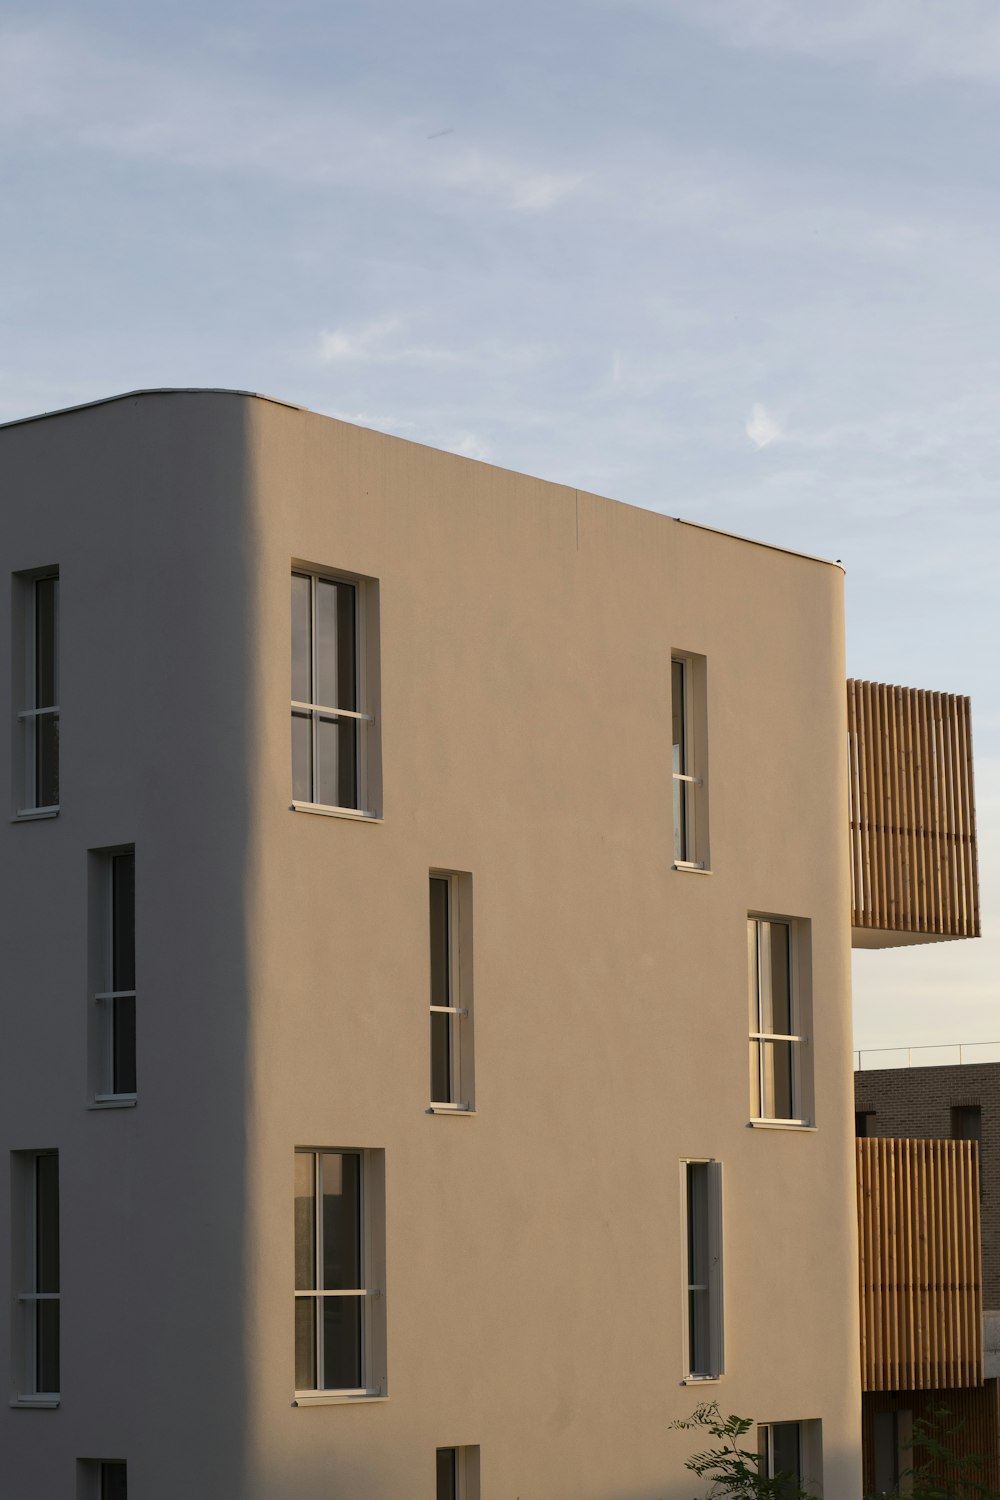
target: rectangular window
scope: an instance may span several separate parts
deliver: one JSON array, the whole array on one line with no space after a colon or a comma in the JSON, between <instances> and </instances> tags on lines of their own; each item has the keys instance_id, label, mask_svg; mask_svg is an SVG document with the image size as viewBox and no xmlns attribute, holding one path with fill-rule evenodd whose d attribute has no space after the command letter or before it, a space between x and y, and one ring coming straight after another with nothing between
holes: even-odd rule
<instances>
[{"instance_id":1,"label":"rectangular window","mask_svg":"<svg viewBox=\"0 0 1000 1500\"><path fill-rule=\"evenodd\" d=\"M974 1141L982 1145L982 1111L980 1105L965 1105L951 1107L951 1139Z\"/></svg>"},{"instance_id":2,"label":"rectangular window","mask_svg":"<svg viewBox=\"0 0 1000 1500\"><path fill-rule=\"evenodd\" d=\"M57 570L19 577L22 604L21 659L15 662L15 681L20 684L21 707L18 716L22 739L22 787L18 794L18 812L23 813L56 812L59 805L59 676L58 667L59 601L59 575Z\"/></svg>"},{"instance_id":3,"label":"rectangular window","mask_svg":"<svg viewBox=\"0 0 1000 1500\"><path fill-rule=\"evenodd\" d=\"M95 967L97 988L94 999L97 1010L96 1097L98 1101L135 1100L137 1083L136 1058L135 900L135 853L132 847L97 854L98 955Z\"/></svg>"},{"instance_id":4,"label":"rectangular window","mask_svg":"<svg viewBox=\"0 0 1000 1500\"><path fill-rule=\"evenodd\" d=\"M674 865L681 868L707 868L709 861L708 844L706 662L704 657L674 653L671 660L671 690Z\"/></svg>"},{"instance_id":5,"label":"rectangular window","mask_svg":"<svg viewBox=\"0 0 1000 1500\"><path fill-rule=\"evenodd\" d=\"M808 1124L810 1097L805 1026L808 1008L807 977L807 924L750 915L748 919L748 962L749 974L751 1109L754 1120Z\"/></svg>"},{"instance_id":6,"label":"rectangular window","mask_svg":"<svg viewBox=\"0 0 1000 1500\"><path fill-rule=\"evenodd\" d=\"M856 1137L863 1138L874 1136L876 1132L875 1123L877 1114L873 1111L855 1111L855 1131Z\"/></svg>"},{"instance_id":7,"label":"rectangular window","mask_svg":"<svg viewBox=\"0 0 1000 1500\"><path fill-rule=\"evenodd\" d=\"M459 1447L438 1448L436 1452L436 1500L479 1500L480 1491L479 1446L463 1446Z\"/></svg>"},{"instance_id":8,"label":"rectangular window","mask_svg":"<svg viewBox=\"0 0 1000 1500\"><path fill-rule=\"evenodd\" d=\"M60 1309L58 1152L51 1151L14 1153L12 1161L15 1297L19 1312L19 1324L15 1333L15 1383L22 1401L56 1405L60 1388Z\"/></svg>"},{"instance_id":9,"label":"rectangular window","mask_svg":"<svg viewBox=\"0 0 1000 1500\"><path fill-rule=\"evenodd\" d=\"M78 1485L77 1492L81 1500L127 1500L127 1466L123 1460L87 1459L78 1462Z\"/></svg>"},{"instance_id":10,"label":"rectangular window","mask_svg":"<svg viewBox=\"0 0 1000 1500\"><path fill-rule=\"evenodd\" d=\"M722 1195L721 1164L716 1161L687 1161L683 1166L684 1220L686 1228L686 1376L690 1379L716 1379L724 1370L722 1306Z\"/></svg>"},{"instance_id":11,"label":"rectangular window","mask_svg":"<svg viewBox=\"0 0 1000 1500\"><path fill-rule=\"evenodd\" d=\"M356 1397L385 1394L383 1266L384 1262L381 1201L381 1152L300 1150L295 1155L295 1379L297 1395L324 1392Z\"/></svg>"},{"instance_id":12,"label":"rectangular window","mask_svg":"<svg viewBox=\"0 0 1000 1500\"><path fill-rule=\"evenodd\" d=\"M818 1420L762 1424L758 1428L758 1452L761 1474L772 1483L768 1491L773 1500L798 1500L801 1493L812 1495L822 1493L823 1456L822 1451L822 1423Z\"/></svg>"},{"instance_id":13,"label":"rectangular window","mask_svg":"<svg viewBox=\"0 0 1000 1500\"><path fill-rule=\"evenodd\" d=\"M471 938L471 876L451 872L432 872L429 879L430 997L430 1093L432 1109L470 1112L474 1108L473 1091Z\"/></svg>"},{"instance_id":14,"label":"rectangular window","mask_svg":"<svg viewBox=\"0 0 1000 1500\"><path fill-rule=\"evenodd\" d=\"M912 1469L912 1409L894 1410L872 1412L872 1436L874 1479L874 1494L879 1495L896 1495L910 1488L908 1471Z\"/></svg>"},{"instance_id":15,"label":"rectangular window","mask_svg":"<svg viewBox=\"0 0 1000 1500\"><path fill-rule=\"evenodd\" d=\"M375 581L293 570L291 596L291 707L293 804L304 807L320 807L377 814L378 748L375 730L375 706L377 690L377 602Z\"/></svg>"}]
</instances>

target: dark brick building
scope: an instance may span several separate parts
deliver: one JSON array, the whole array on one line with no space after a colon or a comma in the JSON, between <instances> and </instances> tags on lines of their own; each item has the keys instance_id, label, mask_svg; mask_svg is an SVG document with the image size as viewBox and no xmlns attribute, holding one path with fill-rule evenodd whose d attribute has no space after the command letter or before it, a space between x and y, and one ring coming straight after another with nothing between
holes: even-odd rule
<instances>
[{"instance_id":1,"label":"dark brick building","mask_svg":"<svg viewBox=\"0 0 1000 1500\"><path fill-rule=\"evenodd\" d=\"M983 1269L983 1303L986 1310L1000 1310L1000 1062L938 1066L924 1066L859 1071L855 1075L855 1106L859 1136L974 1139L980 1143L981 1209Z\"/></svg>"}]
</instances>

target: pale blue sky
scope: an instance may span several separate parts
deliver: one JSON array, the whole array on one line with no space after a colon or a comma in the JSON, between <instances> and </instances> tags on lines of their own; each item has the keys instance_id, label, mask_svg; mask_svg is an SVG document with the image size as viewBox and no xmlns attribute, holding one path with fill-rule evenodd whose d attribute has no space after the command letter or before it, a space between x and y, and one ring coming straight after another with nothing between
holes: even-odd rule
<instances>
[{"instance_id":1,"label":"pale blue sky","mask_svg":"<svg viewBox=\"0 0 1000 1500\"><path fill-rule=\"evenodd\" d=\"M0 420L144 385L219 385L256 389L336 415L664 511L844 560L848 584L850 673L973 696L986 940L856 959L857 1044L1000 1038L995 914L1000 903L1000 576L1000 9L990 0L515 0L501 7L456 0L296 0L156 6L103 0L0 7Z\"/></svg>"}]
</instances>

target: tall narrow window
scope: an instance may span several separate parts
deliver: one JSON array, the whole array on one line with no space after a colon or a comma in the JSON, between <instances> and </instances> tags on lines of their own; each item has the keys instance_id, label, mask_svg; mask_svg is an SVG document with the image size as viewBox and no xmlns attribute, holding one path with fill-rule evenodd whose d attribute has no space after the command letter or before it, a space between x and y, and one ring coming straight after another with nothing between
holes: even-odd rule
<instances>
[{"instance_id":1,"label":"tall narrow window","mask_svg":"<svg viewBox=\"0 0 1000 1500\"><path fill-rule=\"evenodd\" d=\"M382 1297L374 1279L380 1279L375 1226L375 1154L356 1151L297 1151L295 1157L295 1380L297 1393L335 1392L348 1396L379 1394L384 1391Z\"/></svg>"},{"instance_id":2,"label":"tall narrow window","mask_svg":"<svg viewBox=\"0 0 1000 1500\"><path fill-rule=\"evenodd\" d=\"M748 963L749 973L751 1108L754 1119L805 1124L808 1105L808 1082L805 1072L804 998L796 981L796 924L782 920L751 916L748 920Z\"/></svg>"},{"instance_id":3,"label":"tall narrow window","mask_svg":"<svg viewBox=\"0 0 1000 1500\"><path fill-rule=\"evenodd\" d=\"M467 875L439 872L430 874L429 888L430 944L430 1092L432 1109L472 1110L471 955L471 878Z\"/></svg>"},{"instance_id":4,"label":"tall narrow window","mask_svg":"<svg viewBox=\"0 0 1000 1500\"><path fill-rule=\"evenodd\" d=\"M295 571L292 575L291 610L292 667L291 721L294 804L329 808L375 812L374 723L374 683L373 651L366 649L366 597L376 586L370 581Z\"/></svg>"},{"instance_id":5,"label":"tall narrow window","mask_svg":"<svg viewBox=\"0 0 1000 1500\"><path fill-rule=\"evenodd\" d=\"M438 1448L436 1452L436 1500L479 1500L479 1446L474 1446Z\"/></svg>"},{"instance_id":6,"label":"tall narrow window","mask_svg":"<svg viewBox=\"0 0 1000 1500\"><path fill-rule=\"evenodd\" d=\"M721 1165L713 1161L688 1161L684 1166L685 1215L686 1222L687 1378L714 1379L723 1372L722 1304Z\"/></svg>"},{"instance_id":7,"label":"tall narrow window","mask_svg":"<svg viewBox=\"0 0 1000 1500\"><path fill-rule=\"evenodd\" d=\"M59 575L54 571L23 578L24 622L24 667L17 673L23 683L22 708L17 716L22 727L23 765L23 789L19 796L19 812L57 811L59 804L59 726L58 619Z\"/></svg>"},{"instance_id":8,"label":"tall narrow window","mask_svg":"<svg viewBox=\"0 0 1000 1500\"><path fill-rule=\"evenodd\" d=\"M19 1284L15 1291L21 1314L18 1384L23 1401L57 1405L60 1386L60 1314L58 1153L48 1151L33 1153L15 1153L15 1184L19 1201L16 1224L15 1263Z\"/></svg>"},{"instance_id":9,"label":"tall narrow window","mask_svg":"<svg viewBox=\"0 0 1000 1500\"><path fill-rule=\"evenodd\" d=\"M708 811L705 749L707 734L706 696L706 665L704 657L674 653L671 662L671 690L674 863L676 867L702 869L708 867Z\"/></svg>"},{"instance_id":10,"label":"tall narrow window","mask_svg":"<svg viewBox=\"0 0 1000 1500\"><path fill-rule=\"evenodd\" d=\"M101 987L95 997L99 1012L100 1057L98 1072L98 1100L133 1099L136 1092L135 868L135 849L129 848L101 855L102 960L100 964Z\"/></svg>"}]
</instances>

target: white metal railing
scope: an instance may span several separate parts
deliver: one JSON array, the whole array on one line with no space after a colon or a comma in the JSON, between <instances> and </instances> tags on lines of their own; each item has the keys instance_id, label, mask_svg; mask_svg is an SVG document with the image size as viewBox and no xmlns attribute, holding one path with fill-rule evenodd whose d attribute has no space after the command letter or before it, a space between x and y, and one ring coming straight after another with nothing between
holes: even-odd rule
<instances>
[{"instance_id":1,"label":"white metal railing","mask_svg":"<svg viewBox=\"0 0 1000 1500\"><path fill-rule=\"evenodd\" d=\"M877 1068L897 1068L975 1063L1000 1062L1000 1042L962 1042L949 1044L921 1044L917 1046L855 1050L853 1055L855 1071ZM933 1058L922 1055L918 1058L913 1054L938 1054ZM873 1058L884 1059L880 1061L865 1061Z\"/></svg>"}]
</instances>

